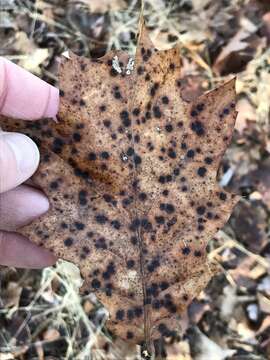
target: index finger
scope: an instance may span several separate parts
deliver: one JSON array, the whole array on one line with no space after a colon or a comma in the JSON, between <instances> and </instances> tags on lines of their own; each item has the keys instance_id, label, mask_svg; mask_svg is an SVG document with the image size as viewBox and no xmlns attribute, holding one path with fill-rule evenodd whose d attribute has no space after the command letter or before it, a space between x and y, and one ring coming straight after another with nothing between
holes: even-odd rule
<instances>
[{"instance_id":1,"label":"index finger","mask_svg":"<svg viewBox=\"0 0 270 360\"><path fill-rule=\"evenodd\" d=\"M33 120L45 117L55 117L58 111L59 103L59 90L51 85L6 59L0 57L0 113L6 116L28 120Z\"/></svg>"}]
</instances>

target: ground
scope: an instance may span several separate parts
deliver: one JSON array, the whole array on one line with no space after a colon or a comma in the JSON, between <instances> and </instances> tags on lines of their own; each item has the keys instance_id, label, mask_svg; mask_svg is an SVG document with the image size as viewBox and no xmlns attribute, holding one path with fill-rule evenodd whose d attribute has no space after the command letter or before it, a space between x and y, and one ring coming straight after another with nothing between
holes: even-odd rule
<instances>
[{"instance_id":1,"label":"ground","mask_svg":"<svg viewBox=\"0 0 270 360\"><path fill-rule=\"evenodd\" d=\"M229 222L210 242L208 247L209 259L220 264L220 272L212 280L205 291L191 305L183 325L184 334L176 339L168 339L167 350L167 359L172 360L262 360L270 358L270 286L269 263L270 254L269 231L270 195L269 122L270 88L270 1L248 0L146 0L145 5L145 19L155 45L160 48L168 48L179 41L183 62L182 77L185 97L191 99L212 88L221 82L236 76L237 102L238 115L233 142L225 154L219 176L220 184L229 191L242 195L242 199L234 211ZM81 297L77 293L81 282L78 270L71 264L60 261L56 267L35 271L1 268L0 277L0 360L19 359L127 359L134 360L140 358L140 350L112 337L104 325L107 315L106 310L99 305L93 295ZM61 54L68 49L80 55L98 57L112 48L125 49L134 53L139 6L136 0L84 0L80 2L69 0L2 0L0 11L0 54L57 86L57 66Z\"/></svg>"}]
</instances>

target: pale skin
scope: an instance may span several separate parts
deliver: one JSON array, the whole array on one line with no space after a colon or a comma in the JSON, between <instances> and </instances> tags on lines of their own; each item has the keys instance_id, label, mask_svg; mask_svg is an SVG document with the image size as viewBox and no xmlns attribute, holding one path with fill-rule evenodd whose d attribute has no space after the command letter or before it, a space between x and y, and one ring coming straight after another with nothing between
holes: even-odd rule
<instances>
[{"instance_id":1,"label":"pale skin","mask_svg":"<svg viewBox=\"0 0 270 360\"><path fill-rule=\"evenodd\" d=\"M2 132L0 128L0 265L28 268L41 268L55 264L56 259L50 252L37 246L24 237L16 233L17 229L27 224L48 211L50 203L43 193L31 186L24 184L35 172L39 163L39 152L37 147L31 139L22 134ZM6 116L28 120L35 120L44 117L55 118L59 105L59 90L5 59L0 58L0 113Z\"/></svg>"}]
</instances>

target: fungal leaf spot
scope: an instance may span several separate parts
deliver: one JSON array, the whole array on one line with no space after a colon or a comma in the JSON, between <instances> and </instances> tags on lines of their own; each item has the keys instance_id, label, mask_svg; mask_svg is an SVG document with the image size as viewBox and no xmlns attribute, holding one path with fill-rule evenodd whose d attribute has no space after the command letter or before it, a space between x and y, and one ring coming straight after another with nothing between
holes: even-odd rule
<instances>
[{"instance_id":1,"label":"fungal leaf spot","mask_svg":"<svg viewBox=\"0 0 270 360\"><path fill-rule=\"evenodd\" d=\"M0 127L7 131L21 131L40 143L41 163L33 178L34 183L45 192L50 202L50 211L35 222L19 230L37 244L42 244L58 256L78 265L85 280L82 291L95 292L97 297L109 311L110 315L107 325L110 330L127 341L150 344L178 329L178 316L184 312L189 303L205 287L212 275L211 267L207 265L206 250L207 242L227 221L238 198L220 188L215 180L219 164L232 136L236 114L233 106L235 98L234 79L188 103L182 98L179 83L181 61L178 48L158 52L154 47L143 24L140 30L135 58L131 60L125 52L110 52L98 60L85 59L71 54L69 59L63 59L60 68L60 106L57 123L47 119L31 122L0 118Z\"/></svg>"}]
</instances>

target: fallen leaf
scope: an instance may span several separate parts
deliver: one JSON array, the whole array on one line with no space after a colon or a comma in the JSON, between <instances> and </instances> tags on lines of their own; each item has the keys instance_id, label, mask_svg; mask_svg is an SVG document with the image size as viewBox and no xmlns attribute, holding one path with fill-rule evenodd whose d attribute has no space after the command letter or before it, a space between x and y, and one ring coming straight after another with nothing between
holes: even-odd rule
<instances>
[{"instance_id":1,"label":"fallen leaf","mask_svg":"<svg viewBox=\"0 0 270 360\"><path fill-rule=\"evenodd\" d=\"M262 39L255 35L257 28L250 20L246 18L240 19L241 27L235 35L229 41L226 46L222 49L215 62L213 66L213 70L218 74L223 74L231 72L237 72L253 57L255 52L257 48L263 41Z\"/></svg>"},{"instance_id":2,"label":"fallen leaf","mask_svg":"<svg viewBox=\"0 0 270 360\"><path fill-rule=\"evenodd\" d=\"M250 172L249 176L251 180L255 185L259 191L262 197L262 199L266 206L270 209L270 162L269 158L266 158L263 162L259 164L258 169Z\"/></svg>"},{"instance_id":3,"label":"fallen leaf","mask_svg":"<svg viewBox=\"0 0 270 360\"><path fill-rule=\"evenodd\" d=\"M190 323L197 325L199 322L207 311L211 311L211 308L209 303L204 301L198 301L196 298L196 300L192 302L188 309L188 312Z\"/></svg>"},{"instance_id":4,"label":"fallen leaf","mask_svg":"<svg viewBox=\"0 0 270 360\"><path fill-rule=\"evenodd\" d=\"M270 314L270 299L263 295L259 293L258 296L258 300L260 308L261 311L267 314Z\"/></svg>"},{"instance_id":5,"label":"fallen leaf","mask_svg":"<svg viewBox=\"0 0 270 360\"><path fill-rule=\"evenodd\" d=\"M13 307L17 308L19 304L20 300L21 293L22 291L22 287L16 282L10 281L8 284L7 288L1 293L1 298L4 306L7 307Z\"/></svg>"},{"instance_id":6,"label":"fallen leaf","mask_svg":"<svg viewBox=\"0 0 270 360\"><path fill-rule=\"evenodd\" d=\"M192 3L192 5L195 11L203 11L204 8L208 5L209 5L210 0L193 0Z\"/></svg>"},{"instance_id":7,"label":"fallen leaf","mask_svg":"<svg viewBox=\"0 0 270 360\"><path fill-rule=\"evenodd\" d=\"M207 284L214 270L208 263L205 249L208 241L227 221L238 197L222 190L216 182L217 171L222 157L231 139L236 115L235 106L235 80L231 81L191 102L182 99L179 79L180 69L180 55L177 47L166 51L156 50L143 26L140 33L135 59L122 52L111 52L97 60L84 59L71 54L69 59L64 59L60 67L60 92L61 100L57 123L46 119L38 122L25 122L3 119L0 123L3 129L21 131L32 137L41 147L41 165L32 180L46 193L50 200L50 212L20 231L34 242L51 250L58 256L77 264L85 281L83 288L85 292L94 291L98 298L109 311L110 315L107 325L112 332L129 341L146 344L146 352L153 352L153 343L160 350L160 339L173 335L175 330L179 330L180 318L191 301Z\"/></svg>"},{"instance_id":8,"label":"fallen leaf","mask_svg":"<svg viewBox=\"0 0 270 360\"><path fill-rule=\"evenodd\" d=\"M81 0L81 4L86 4L90 9L92 13L104 13L110 11L118 11L122 10L126 8L126 3L122 0ZM71 0L71 3L74 2L76 3L76 0Z\"/></svg>"},{"instance_id":9,"label":"fallen leaf","mask_svg":"<svg viewBox=\"0 0 270 360\"><path fill-rule=\"evenodd\" d=\"M237 103L236 108L237 110L239 115L237 117L235 125L235 128L242 134L244 129L246 128L248 119L249 120L254 121L256 121L256 112L254 108L246 98L241 98Z\"/></svg>"},{"instance_id":10,"label":"fallen leaf","mask_svg":"<svg viewBox=\"0 0 270 360\"><path fill-rule=\"evenodd\" d=\"M247 249L255 253L259 253L263 247L267 244L268 240L268 236L266 228L267 220L267 214L262 202L258 201L254 201L250 203L248 202L241 202L235 210L234 215L231 222L232 229L233 229L236 237Z\"/></svg>"},{"instance_id":11,"label":"fallen leaf","mask_svg":"<svg viewBox=\"0 0 270 360\"><path fill-rule=\"evenodd\" d=\"M108 25L108 19L106 15L102 13L96 12L90 12L89 6L82 6L82 3L75 2L71 2L68 8L68 13L69 25L80 33L81 33L94 40L95 39L101 41L106 34L106 28Z\"/></svg>"},{"instance_id":12,"label":"fallen leaf","mask_svg":"<svg viewBox=\"0 0 270 360\"><path fill-rule=\"evenodd\" d=\"M268 42L270 41L270 12L268 12L264 14L262 19L263 21L262 31L263 33L267 38Z\"/></svg>"},{"instance_id":13,"label":"fallen leaf","mask_svg":"<svg viewBox=\"0 0 270 360\"><path fill-rule=\"evenodd\" d=\"M224 360L236 353L236 350L230 349L225 349L220 346L204 334L196 327L195 327L190 330L189 334L189 338L194 345L191 352L194 360Z\"/></svg>"},{"instance_id":14,"label":"fallen leaf","mask_svg":"<svg viewBox=\"0 0 270 360\"><path fill-rule=\"evenodd\" d=\"M257 332L256 335L259 337L266 329L267 335L268 333L268 342L269 340L270 321L270 316L266 316L263 321L260 328Z\"/></svg>"},{"instance_id":15,"label":"fallen leaf","mask_svg":"<svg viewBox=\"0 0 270 360\"><path fill-rule=\"evenodd\" d=\"M228 58L232 53L236 52L241 51L247 48L248 46L247 38L250 36L250 32L245 30L246 29L240 29L236 34L222 50L218 57L217 58L214 65L214 68L217 73L220 73L223 67L224 67L224 63L228 60Z\"/></svg>"}]
</instances>

